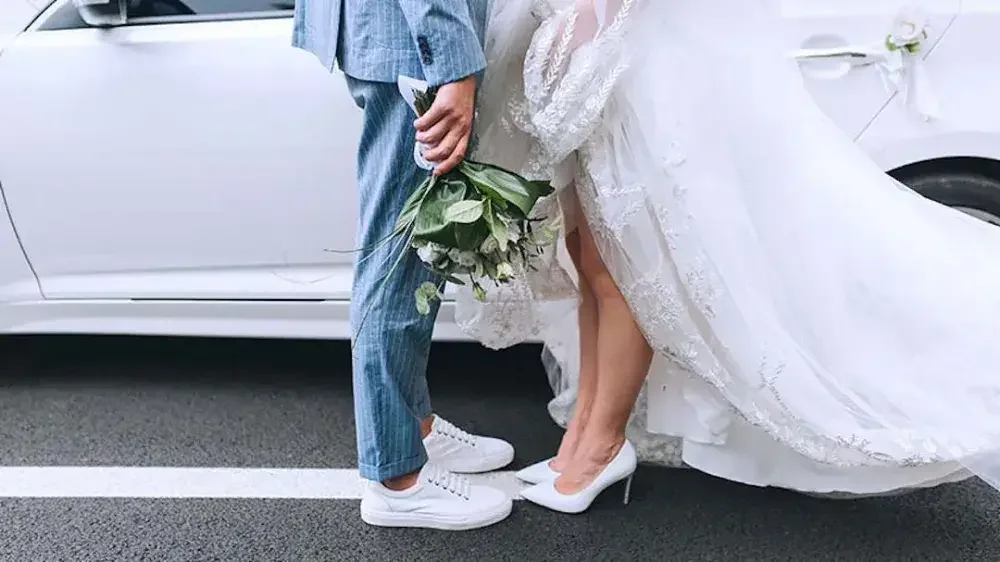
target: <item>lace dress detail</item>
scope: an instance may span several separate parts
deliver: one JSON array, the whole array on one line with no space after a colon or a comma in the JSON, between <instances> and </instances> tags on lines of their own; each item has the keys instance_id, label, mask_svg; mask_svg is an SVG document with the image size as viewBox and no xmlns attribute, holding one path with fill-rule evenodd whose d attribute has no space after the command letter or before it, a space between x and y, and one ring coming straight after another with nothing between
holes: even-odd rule
<instances>
[{"instance_id":1,"label":"lace dress detail","mask_svg":"<svg viewBox=\"0 0 1000 562\"><path fill-rule=\"evenodd\" d=\"M992 287L1000 282L1000 271L991 257L1000 246L1000 232L915 196L879 170L821 114L781 55L772 1L675 0L664 2L609 0L598 10L581 1L543 3L515 0L494 3L487 43L488 60L478 156L538 178L554 178L558 193L538 208L549 226L566 230L586 219L603 259L657 355L628 427L644 461L674 466L684 462L721 476L756 484L825 492L874 493L965 478L969 469L1000 487L1000 385L989 368L999 358L985 335L999 331L995 315L965 313L986 297L993 300L979 311L1000 308ZM572 410L579 367L574 277L560 248L555 246L514 285L490 292L485 304L459 295L458 324L489 347L504 347L541 336L546 345L543 360L556 396L548 406L553 418L564 425ZM583 217L565 216L559 201L578 200ZM959 290L953 275L939 273L948 265L966 273Z\"/></svg>"}]
</instances>

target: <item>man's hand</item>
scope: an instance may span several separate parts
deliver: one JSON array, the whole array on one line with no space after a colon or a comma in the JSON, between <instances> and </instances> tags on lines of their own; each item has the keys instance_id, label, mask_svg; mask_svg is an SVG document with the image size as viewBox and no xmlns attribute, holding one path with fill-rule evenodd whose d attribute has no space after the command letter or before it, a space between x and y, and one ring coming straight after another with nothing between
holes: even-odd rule
<instances>
[{"instance_id":1,"label":"man's hand","mask_svg":"<svg viewBox=\"0 0 1000 562\"><path fill-rule=\"evenodd\" d=\"M416 140L429 147L423 154L427 160L437 165L433 173L439 176L453 170L466 156L475 108L476 77L474 75L439 87L433 104L429 110L413 124L417 131Z\"/></svg>"}]
</instances>

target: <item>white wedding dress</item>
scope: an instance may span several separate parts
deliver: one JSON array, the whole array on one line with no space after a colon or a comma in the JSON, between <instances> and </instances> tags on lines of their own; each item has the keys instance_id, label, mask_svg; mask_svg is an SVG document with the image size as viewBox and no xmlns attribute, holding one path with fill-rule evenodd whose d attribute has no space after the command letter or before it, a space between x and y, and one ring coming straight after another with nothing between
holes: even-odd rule
<instances>
[{"instance_id":1,"label":"white wedding dress","mask_svg":"<svg viewBox=\"0 0 1000 562\"><path fill-rule=\"evenodd\" d=\"M478 158L521 170L528 176L555 179L559 195L539 206L539 215L570 230L575 220L588 220L605 261L657 354L629 430L645 462L689 465L733 481L819 493L877 494L980 476L997 488L1000 478L1000 229L920 197L883 173L816 107L775 38L779 19L770 0L596 0L597 24L589 0L494 0L487 45L489 63L481 101ZM465 331L496 349L541 336L556 397L549 409L563 423L571 411L578 368L574 283L565 256L553 251L515 284L492 290L483 304L460 290L457 316ZM579 198L585 217L561 216L573 197Z\"/></svg>"}]
</instances>

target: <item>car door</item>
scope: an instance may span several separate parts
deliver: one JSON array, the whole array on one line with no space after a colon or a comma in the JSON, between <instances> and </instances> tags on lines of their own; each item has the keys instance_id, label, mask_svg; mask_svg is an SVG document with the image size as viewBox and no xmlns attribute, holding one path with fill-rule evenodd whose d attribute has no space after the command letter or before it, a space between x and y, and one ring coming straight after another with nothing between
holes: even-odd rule
<instances>
[{"instance_id":1,"label":"car door","mask_svg":"<svg viewBox=\"0 0 1000 562\"><path fill-rule=\"evenodd\" d=\"M355 214L354 155L360 117L339 77L330 75L311 55L290 47L292 1L271 0L132 0L129 24L107 29L87 27L69 0L60 0L40 17L35 27L11 43L0 58L0 172L13 221L46 298L213 299L349 299L351 257L327 251L352 247Z\"/></svg>"},{"instance_id":2,"label":"car door","mask_svg":"<svg viewBox=\"0 0 1000 562\"><path fill-rule=\"evenodd\" d=\"M894 18L905 10L910 13L920 11L928 18L929 36L924 43L922 55L926 57L945 33L958 14L961 0L781 0L781 5L785 37L790 53L799 49L840 47L858 45L880 48L892 27ZM883 83L876 66L853 66L844 59L831 58L799 63L807 87L819 105L851 138L857 138L885 106L892 96Z\"/></svg>"}]
</instances>

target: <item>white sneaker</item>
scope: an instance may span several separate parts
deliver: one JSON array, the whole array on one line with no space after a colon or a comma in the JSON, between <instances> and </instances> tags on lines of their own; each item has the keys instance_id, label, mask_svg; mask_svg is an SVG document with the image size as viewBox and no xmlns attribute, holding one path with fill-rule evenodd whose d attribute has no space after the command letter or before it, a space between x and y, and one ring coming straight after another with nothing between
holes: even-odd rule
<instances>
[{"instance_id":1,"label":"white sneaker","mask_svg":"<svg viewBox=\"0 0 1000 562\"><path fill-rule=\"evenodd\" d=\"M465 530L479 528L494 524L506 518L512 511L512 499L502 491L486 486L472 484L468 477L450 472L432 463L427 463L420 472L417 484L407 490L394 491L377 482L370 482L363 494L360 508L362 520L371 525L387 527L415 527L445 530Z\"/></svg>"},{"instance_id":2,"label":"white sneaker","mask_svg":"<svg viewBox=\"0 0 1000 562\"><path fill-rule=\"evenodd\" d=\"M430 433L424 438L423 443L430 461L452 472L461 473L481 473L500 469L511 463L514 457L514 448L507 442L499 439L469 434L439 416L435 416Z\"/></svg>"}]
</instances>

